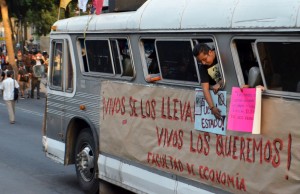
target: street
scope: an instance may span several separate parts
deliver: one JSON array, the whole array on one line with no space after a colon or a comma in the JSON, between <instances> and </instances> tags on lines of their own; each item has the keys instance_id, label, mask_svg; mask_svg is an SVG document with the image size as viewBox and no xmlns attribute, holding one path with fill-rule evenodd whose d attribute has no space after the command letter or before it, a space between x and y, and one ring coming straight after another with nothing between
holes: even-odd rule
<instances>
[{"instance_id":1,"label":"street","mask_svg":"<svg viewBox=\"0 0 300 194\"><path fill-rule=\"evenodd\" d=\"M53 194L66 194L70 193L75 194L79 194L83 193L80 189L77 183L74 165L69 166L65 166L56 163L45 157L44 153L42 150L42 140L41 131L45 98L38 99L29 99L19 100L16 104L16 123L12 125L9 122L8 115L5 103L1 96L0 103L0 151L1 155L0 164L0 193L11 194L19 193L26 194L38 194L36 193Z\"/></svg>"},{"instance_id":2,"label":"street","mask_svg":"<svg viewBox=\"0 0 300 194\"><path fill-rule=\"evenodd\" d=\"M41 132L45 102L45 89L43 84L41 84L41 99L19 99L16 103L16 120L15 124L10 124L6 105L1 96L0 99L0 150L1 157L0 162L0 193L7 194L14 194L18 193L27 194L35 194L39 193L48 194L81 194L83 193L79 187L76 177L76 174L74 165L66 166L56 163L50 159L47 158L42 150L42 136ZM100 189L100 194L110 194L115 193L130 194L132 193L121 188L113 186L105 182L101 182Z\"/></svg>"}]
</instances>

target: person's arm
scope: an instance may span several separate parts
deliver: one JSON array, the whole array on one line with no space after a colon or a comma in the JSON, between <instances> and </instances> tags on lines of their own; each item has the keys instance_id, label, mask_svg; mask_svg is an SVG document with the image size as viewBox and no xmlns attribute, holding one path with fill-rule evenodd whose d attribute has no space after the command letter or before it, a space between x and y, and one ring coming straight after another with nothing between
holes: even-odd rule
<instances>
[{"instance_id":1,"label":"person's arm","mask_svg":"<svg viewBox=\"0 0 300 194\"><path fill-rule=\"evenodd\" d=\"M260 85L257 85L256 88L260 88L263 92L265 90L264 86ZM243 88L250 88L250 86L248 85L242 85L241 87L241 91Z\"/></svg>"},{"instance_id":2,"label":"person's arm","mask_svg":"<svg viewBox=\"0 0 300 194\"><path fill-rule=\"evenodd\" d=\"M203 91L204 97L212 113L217 119L221 119L221 113L220 113L221 111L216 107L214 105L209 89L209 83L208 83L204 82L206 83L201 83L201 84Z\"/></svg>"},{"instance_id":3,"label":"person's arm","mask_svg":"<svg viewBox=\"0 0 300 194\"><path fill-rule=\"evenodd\" d=\"M222 79L217 83L212 87L212 88L215 94L222 88L223 84L223 80Z\"/></svg>"},{"instance_id":4,"label":"person's arm","mask_svg":"<svg viewBox=\"0 0 300 194\"><path fill-rule=\"evenodd\" d=\"M18 74L17 80L19 83L21 76L20 71Z\"/></svg>"},{"instance_id":5,"label":"person's arm","mask_svg":"<svg viewBox=\"0 0 300 194\"><path fill-rule=\"evenodd\" d=\"M19 88L19 84L18 84L17 80L13 80L15 81L15 88Z\"/></svg>"},{"instance_id":6,"label":"person's arm","mask_svg":"<svg viewBox=\"0 0 300 194\"><path fill-rule=\"evenodd\" d=\"M153 82L161 80L161 78L160 73L156 74L148 74L146 77L146 81L149 82Z\"/></svg>"}]
</instances>

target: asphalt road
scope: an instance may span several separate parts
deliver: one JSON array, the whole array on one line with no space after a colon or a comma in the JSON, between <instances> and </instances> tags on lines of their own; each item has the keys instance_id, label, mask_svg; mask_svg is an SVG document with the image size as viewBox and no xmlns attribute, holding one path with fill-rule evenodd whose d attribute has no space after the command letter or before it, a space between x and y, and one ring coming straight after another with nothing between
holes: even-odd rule
<instances>
[{"instance_id":1,"label":"asphalt road","mask_svg":"<svg viewBox=\"0 0 300 194\"><path fill-rule=\"evenodd\" d=\"M0 94L0 194L15 194L19 193L26 194L81 194L83 193L79 187L76 178L76 174L74 165L68 166L64 166L53 161L47 158L42 150L42 135L41 131L45 104L45 95L43 94L41 99L20 99L16 104L16 120L15 124L10 124L5 103ZM132 193L121 188L113 186L111 184L101 181L100 190L100 194L132 194Z\"/></svg>"},{"instance_id":2,"label":"asphalt road","mask_svg":"<svg viewBox=\"0 0 300 194\"><path fill-rule=\"evenodd\" d=\"M9 122L8 115L5 103L0 96L0 179L0 193L7 194L15 194L19 193L26 194L37 194L41 193L46 194L80 194L84 193L80 189L77 183L74 165L66 166L56 163L47 158L42 150L42 138L41 131L43 116L43 112L45 101L45 97L39 100L35 99L30 99L20 100L16 105L16 124L10 124Z\"/></svg>"}]
</instances>

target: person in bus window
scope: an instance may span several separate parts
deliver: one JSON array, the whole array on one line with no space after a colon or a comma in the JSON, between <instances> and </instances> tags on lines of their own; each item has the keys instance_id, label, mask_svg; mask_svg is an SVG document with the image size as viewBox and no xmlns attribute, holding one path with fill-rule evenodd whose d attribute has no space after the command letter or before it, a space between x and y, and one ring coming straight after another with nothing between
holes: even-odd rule
<instances>
[{"instance_id":1,"label":"person in bus window","mask_svg":"<svg viewBox=\"0 0 300 194\"><path fill-rule=\"evenodd\" d=\"M153 82L161 80L161 76L159 70L158 63L155 51L154 51L147 57L152 60L151 61L148 68L148 75L146 77L146 81L149 82Z\"/></svg>"},{"instance_id":2,"label":"person in bus window","mask_svg":"<svg viewBox=\"0 0 300 194\"><path fill-rule=\"evenodd\" d=\"M214 49L209 47L208 45L203 43L196 44L193 50L193 54L196 58L198 62L202 89L203 89L204 97L212 113L217 119L221 119L221 111L215 106L213 101L209 90L211 89L216 93L222 88L223 82L221 76L217 59L215 50Z\"/></svg>"}]
</instances>

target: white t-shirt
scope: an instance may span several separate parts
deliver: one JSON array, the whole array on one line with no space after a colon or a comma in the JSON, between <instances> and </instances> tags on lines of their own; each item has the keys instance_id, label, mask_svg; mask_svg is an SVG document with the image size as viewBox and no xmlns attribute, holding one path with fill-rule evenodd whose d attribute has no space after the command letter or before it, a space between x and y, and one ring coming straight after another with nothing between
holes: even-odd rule
<instances>
[{"instance_id":1,"label":"white t-shirt","mask_svg":"<svg viewBox=\"0 0 300 194\"><path fill-rule=\"evenodd\" d=\"M7 78L3 81L0 89L4 90L3 91L3 100L13 100L14 98L14 87L19 88L19 86L18 82L10 77Z\"/></svg>"}]
</instances>

